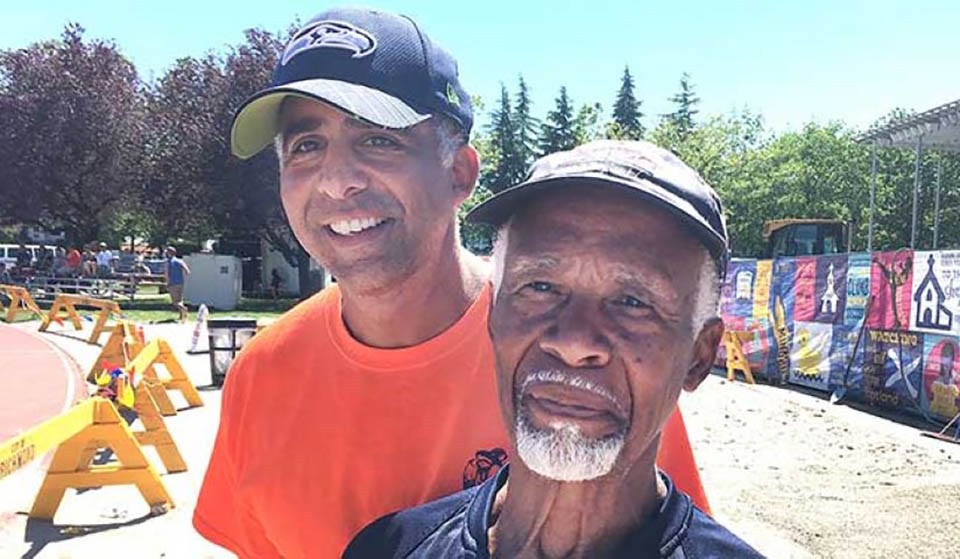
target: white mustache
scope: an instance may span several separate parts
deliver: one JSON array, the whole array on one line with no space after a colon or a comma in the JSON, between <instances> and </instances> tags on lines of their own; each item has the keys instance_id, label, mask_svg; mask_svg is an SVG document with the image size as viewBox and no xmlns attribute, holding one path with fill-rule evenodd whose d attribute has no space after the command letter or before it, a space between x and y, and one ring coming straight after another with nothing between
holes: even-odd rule
<instances>
[{"instance_id":1,"label":"white mustache","mask_svg":"<svg viewBox=\"0 0 960 559\"><path fill-rule=\"evenodd\" d=\"M522 395L530 385L540 383L554 383L563 385L586 391L601 396L615 406L618 412L625 415L624 411L610 390L591 381L579 376L573 376L562 373L556 370L537 370L525 378L518 391L518 395Z\"/></svg>"}]
</instances>

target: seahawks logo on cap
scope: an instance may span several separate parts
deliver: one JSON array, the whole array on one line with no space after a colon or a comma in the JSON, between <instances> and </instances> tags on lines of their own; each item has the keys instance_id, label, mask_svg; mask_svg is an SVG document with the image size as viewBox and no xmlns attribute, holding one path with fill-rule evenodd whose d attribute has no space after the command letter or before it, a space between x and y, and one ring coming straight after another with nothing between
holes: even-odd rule
<instances>
[{"instance_id":1,"label":"seahawks logo on cap","mask_svg":"<svg viewBox=\"0 0 960 559\"><path fill-rule=\"evenodd\" d=\"M317 48L330 48L344 50L350 52L352 58L360 58L368 55L374 51L377 45L376 40L371 34L349 23L328 20L311 24L299 32L288 44L284 51L281 61L281 65L286 65L293 57L306 51Z\"/></svg>"}]
</instances>

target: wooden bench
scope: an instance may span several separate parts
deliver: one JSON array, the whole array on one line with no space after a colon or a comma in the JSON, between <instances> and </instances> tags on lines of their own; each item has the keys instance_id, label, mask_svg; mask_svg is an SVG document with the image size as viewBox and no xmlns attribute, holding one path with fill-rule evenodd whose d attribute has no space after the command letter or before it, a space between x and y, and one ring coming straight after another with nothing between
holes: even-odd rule
<instances>
[{"instance_id":1,"label":"wooden bench","mask_svg":"<svg viewBox=\"0 0 960 559\"><path fill-rule=\"evenodd\" d=\"M113 326L107 324L110 317L121 318L121 310L118 303L114 301L61 293L57 295L47 315L45 315L38 331L45 332L52 321L62 323L61 312L65 312L65 318L69 318L76 330L82 330L82 323L76 308L78 306L92 307L98 309L98 316L88 343L97 344L101 333L113 331Z\"/></svg>"}]
</instances>

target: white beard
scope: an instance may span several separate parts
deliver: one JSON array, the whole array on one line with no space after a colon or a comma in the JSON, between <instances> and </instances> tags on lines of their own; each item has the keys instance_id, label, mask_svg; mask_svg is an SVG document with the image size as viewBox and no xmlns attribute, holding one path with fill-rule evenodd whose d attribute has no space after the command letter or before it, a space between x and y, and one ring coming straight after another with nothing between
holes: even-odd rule
<instances>
[{"instance_id":1,"label":"white beard","mask_svg":"<svg viewBox=\"0 0 960 559\"><path fill-rule=\"evenodd\" d=\"M591 439L584 437L578 425L564 422L555 422L550 429L539 429L530 422L523 410L519 408L515 428L518 456L530 470L548 479L565 482L575 482L591 480L606 475L612 470L625 442L625 433L621 431L601 439Z\"/></svg>"}]
</instances>

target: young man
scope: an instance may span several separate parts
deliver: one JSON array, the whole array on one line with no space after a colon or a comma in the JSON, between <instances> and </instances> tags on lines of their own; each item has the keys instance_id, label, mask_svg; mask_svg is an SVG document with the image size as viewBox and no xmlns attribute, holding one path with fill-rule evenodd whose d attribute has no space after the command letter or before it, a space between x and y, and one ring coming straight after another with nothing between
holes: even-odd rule
<instances>
[{"instance_id":1,"label":"young man","mask_svg":"<svg viewBox=\"0 0 960 559\"><path fill-rule=\"evenodd\" d=\"M671 154L646 142L599 141L545 157L534 166L531 179L477 206L470 217L501 228L495 251L494 303L489 326L496 356L501 412L510 429L512 465L479 487L382 519L364 530L347 548L345 559L622 558L754 558L759 554L696 508L654 464L662 429L676 404L681 389L694 390L708 374L724 329L718 314L719 273L723 268L728 239L718 196L700 177Z\"/></svg>"},{"instance_id":2,"label":"young man","mask_svg":"<svg viewBox=\"0 0 960 559\"><path fill-rule=\"evenodd\" d=\"M475 150L467 143L473 120L469 96L461 86L455 61L407 17L359 9L333 9L314 17L296 34L282 53L271 87L254 96L238 112L231 135L234 154L249 158L273 142L280 160L280 194L291 227L303 247L335 277L338 283L304 302L249 342L232 366L224 390L220 428L193 519L199 533L245 558L338 557L353 534L378 516L483 482L505 464L507 437L497 410L493 354L486 331L490 297L487 266L459 245L456 207L471 194L480 168ZM667 470L684 470L700 486L684 433L670 439Z\"/></svg>"},{"instance_id":3,"label":"young man","mask_svg":"<svg viewBox=\"0 0 960 559\"><path fill-rule=\"evenodd\" d=\"M190 269L182 259L177 257L177 250L173 247L167 247L166 252L167 260L164 270L165 279L173 307L179 313L179 322L185 322L188 317L188 310L183 301L183 292L186 278L190 273Z\"/></svg>"}]
</instances>

